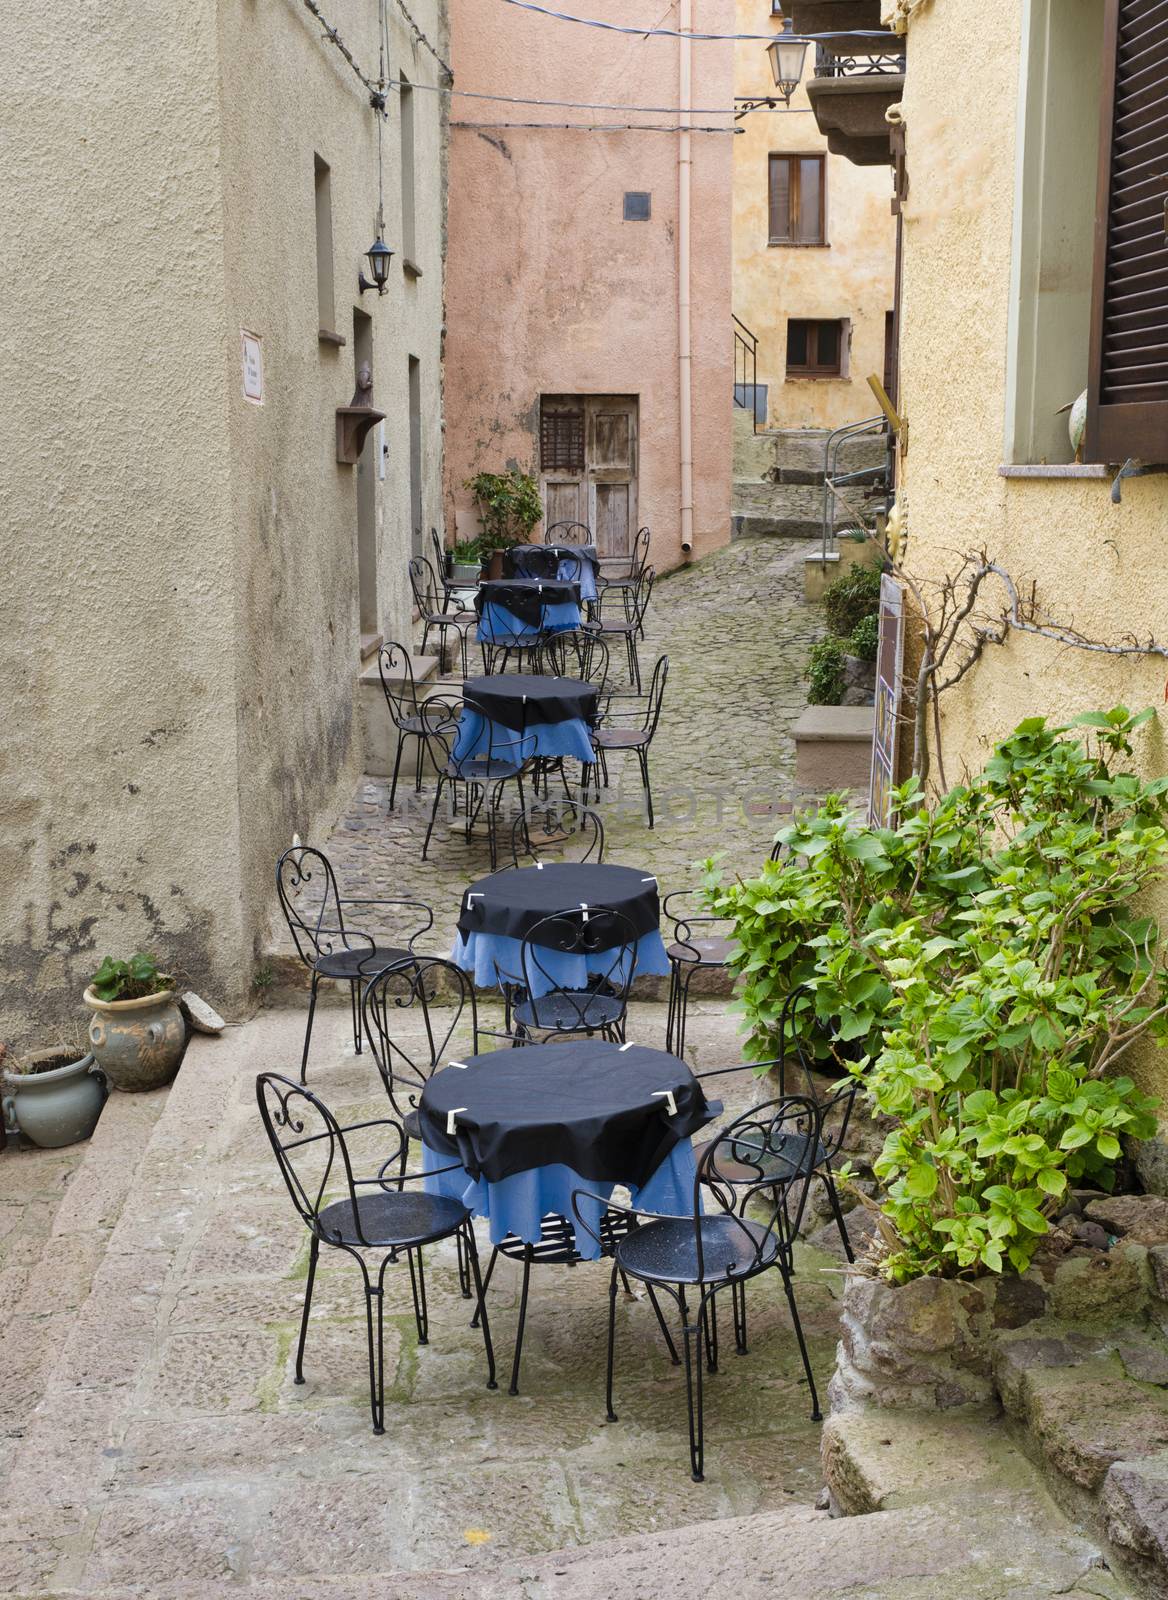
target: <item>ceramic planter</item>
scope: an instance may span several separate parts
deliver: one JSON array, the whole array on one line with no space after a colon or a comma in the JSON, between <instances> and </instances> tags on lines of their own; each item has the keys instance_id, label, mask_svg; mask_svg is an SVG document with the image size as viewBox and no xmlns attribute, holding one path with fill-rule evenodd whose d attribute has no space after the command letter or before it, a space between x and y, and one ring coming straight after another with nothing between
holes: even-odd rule
<instances>
[{"instance_id":1,"label":"ceramic planter","mask_svg":"<svg viewBox=\"0 0 1168 1600\"><path fill-rule=\"evenodd\" d=\"M105 1077L92 1054L47 1070L35 1071L38 1063L61 1058L60 1048L32 1053L24 1062L25 1072L4 1074L3 1083L5 1109L11 1108L21 1132L32 1143L41 1148L59 1148L89 1138L94 1131L108 1092Z\"/></svg>"},{"instance_id":2,"label":"ceramic planter","mask_svg":"<svg viewBox=\"0 0 1168 1600\"><path fill-rule=\"evenodd\" d=\"M186 1025L180 1010L178 996L173 989L136 999L102 1002L89 987L83 999L93 1013L88 1034L95 1058L115 1088L131 1092L151 1090L169 1083L177 1070L186 1042Z\"/></svg>"},{"instance_id":3,"label":"ceramic planter","mask_svg":"<svg viewBox=\"0 0 1168 1600\"><path fill-rule=\"evenodd\" d=\"M453 562L451 569L451 580L462 588L473 589L477 586L481 571L481 563L477 562Z\"/></svg>"}]
</instances>

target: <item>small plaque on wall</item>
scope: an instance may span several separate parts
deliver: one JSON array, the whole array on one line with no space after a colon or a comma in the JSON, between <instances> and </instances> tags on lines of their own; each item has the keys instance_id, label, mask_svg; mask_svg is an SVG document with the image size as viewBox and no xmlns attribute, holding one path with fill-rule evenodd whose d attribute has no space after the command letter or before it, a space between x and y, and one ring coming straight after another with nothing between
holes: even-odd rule
<instances>
[{"instance_id":1,"label":"small plaque on wall","mask_svg":"<svg viewBox=\"0 0 1168 1600\"><path fill-rule=\"evenodd\" d=\"M263 405L263 370L262 343L260 335L241 329L243 394L246 400L257 405Z\"/></svg>"}]
</instances>

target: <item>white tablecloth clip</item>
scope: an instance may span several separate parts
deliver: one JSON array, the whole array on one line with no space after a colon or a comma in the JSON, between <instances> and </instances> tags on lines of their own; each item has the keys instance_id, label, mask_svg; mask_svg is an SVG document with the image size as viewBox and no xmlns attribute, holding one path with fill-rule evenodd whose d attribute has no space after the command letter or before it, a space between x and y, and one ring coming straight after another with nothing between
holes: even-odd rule
<instances>
[{"instance_id":1,"label":"white tablecloth clip","mask_svg":"<svg viewBox=\"0 0 1168 1600\"><path fill-rule=\"evenodd\" d=\"M652 1097L663 1097L667 1099L668 1111L671 1116L677 1116L677 1108L675 1098L673 1091L657 1091L652 1093Z\"/></svg>"},{"instance_id":2,"label":"white tablecloth clip","mask_svg":"<svg viewBox=\"0 0 1168 1600\"><path fill-rule=\"evenodd\" d=\"M475 899L484 897L484 892L468 892L466 896L466 904L469 910L470 903Z\"/></svg>"},{"instance_id":3,"label":"white tablecloth clip","mask_svg":"<svg viewBox=\"0 0 1168 1600\"><path fill-rule=\"evenodd\" d=\"M658 881L656 876L646 876L641 878L640 882L648 882L656 885Z\"/></svg>"},{"instance_id":4,"label":"white tablecloth clip","mask_svg":"<svg viewBox=\"0 0 1168 1600\"><path fill-rule=\"evenodd\" d=\"M588 916L588 907L586 902L580 902L580 906L583 914L582 919L583 923L587 924L589 919Z\"/></svg>"},{"instance_id":5,"label":"white tablecloth clip","mask_svg":"<svg viewBox=\"0 0 1168 1600\"><path fill-rule=\"evenodd\" d=\"M452 1061L454 1060L448 1062L448 1067L455 1068L462 1070L468 1070L467 1064L459 1061Z\"/></svg>"},{"instance_id":6,"label":"white tablecloth clip","mask_svg":"<svg viewBox=\"0 0 1168 1600\"><path fill-rule=\"evenodd\" d=\"M463 1112L468 1108L452 1108L448 1113L446 1125L446 1132L450 1137L456 1133L455 1120L458 1113Z\"/></svg>"},{"instance_id":7,"label":"white tablecloth clip","mask_svg":"<svg viewBox=\"0 0 1168 1600\"><path fill-rule=\"evenodd\" d=\"M543 862L536 860L535 865L537 870L543 870Z\"/></svg>"},{"instance_id":8,"label":"white tablecloth clip","mask_svg":"<svg viewBox=\"0 0 1168 1600\"><path fill-rule=\"evenodd\" d=\"M618 1053L622 1053L627 1050L634 1047L633 1042L627 1042L619 1046Z\"/></svg>"}]
</instances>

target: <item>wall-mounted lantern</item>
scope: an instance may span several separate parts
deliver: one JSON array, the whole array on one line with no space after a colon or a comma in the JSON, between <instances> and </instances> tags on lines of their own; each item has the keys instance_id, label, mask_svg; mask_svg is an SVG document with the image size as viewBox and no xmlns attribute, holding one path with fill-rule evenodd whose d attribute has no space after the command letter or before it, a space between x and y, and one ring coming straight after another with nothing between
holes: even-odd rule
<instances>
[{"instance_id":1,"label":"wall-mounted lantern","mask_svg":"<svg viewBox=\"0 0 1168 1600\"><path fill-rule=\"evenodd\" d=\"M789 32L791 25L789 21L785 24L785 33L774 38L766 47L774 81L785 104L789 106L792 95L802 78L808 44L808 40L792 36Z\"/></svg>"},{"instance_id":2,"label":"wall-mounted lantern","mask_svg":"<svg viewBox=\"0 0 1168 1600\"><path fill-rule=\"evenodd\" d=\"M380 296L386 292L390 263L394 253L386 244L379 229L377 238L366 254L372 276L371 280L365 277L364 271L360 271L358 280L359 290L362 294L369 289L376 288Z\"/></svg>"}]
</instances>

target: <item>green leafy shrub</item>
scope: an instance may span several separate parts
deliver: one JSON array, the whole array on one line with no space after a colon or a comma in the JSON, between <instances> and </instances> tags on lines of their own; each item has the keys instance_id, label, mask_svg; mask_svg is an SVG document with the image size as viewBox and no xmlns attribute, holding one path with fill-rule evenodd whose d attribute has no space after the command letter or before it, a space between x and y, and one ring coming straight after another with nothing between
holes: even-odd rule
<instances>
[{"instance_id":1,"label":"green leafy shrub","mask_svg":"<svg viewBox=\"0 0 1168 1600\"><path fill-rule=\"evenodd\" d=\"M838 705L841 701L845 687L845 652L839 641L831 637L826 637L814 643L809 652L804 676L809 684L808 703L820 705Z\"/></svg>"},{"instance_id":2,"label":"green leafy shrub","mask_svg":"<svg viewBox=\"0 0 1168 1600\"><path fill-rule=\"evenodd\" d=\"M979 776L928 806L914 780L898 790L898 823L889 829L860 826L837 795L778 835L788 853L749 882L721 883L716 862L707 863L707 897L713 909L735 920L739 949L734 959L752 1060L775 1054L781 1005L794 987L808 985L811 998L794 1022L816 1058L858 1075L876 1110L895 1120L874 1170L884 1186L877 1250L881 1270L890 1280L1024 1270L1069 1185L1112 1187L1123 1136L1143 1138L1155 1132L1154 1105L1120 1069L1138 1039L1168 1042L1168 978L1159 925L1139 910L1139 897L1168 866L1168 778L1145 782L1125 768L1132 731L1151 714L1118 709L1078 719L1097 736L1090 744L1041 718L1027 719L997 749Z\"/></svg>"},{"instance_id":3,"label":"green leafy shrub","mask_svg":"<svg viewBox=\"0 0 1168 1600\"><path fill-rule=\"evenodd\" d=\"M481 557L525 541L543 515L543 508L537 479L513 467L504 473L481 472L465 481L464 486L474 494L483 533L477 543Z\"/></svg>"},{"instance_id":4,"label":"green leafy shrub","mask_svg":"<svg viewBox=\"0 0 1168 1600\"><path fill-rule=\"evenodd\" d=\"M172 980L159 972L155 958L150 954L139 952L125 962L106 956L91 980L91 986L97 998L106 1002L139 998L163 992L172 986Z\"/></svg>"},{"instance_id":5,"label":"green leafy shrub","mask_svg":"<svg viewBox=\"0 0 1168 1600\"><path fill-rule=\"evenodd\" d=\"M826 587L823 598L826 619L831 631L839 638L848 639L862 619L879 611L880 573L878 569L861 566L854 566Z\"/></svg>"},{"instance_id":6,"label":"green leafy shrub","mask_svg":"<svg viewBox=\"0 0 1168 1600\"><path fill-rule=\"evenodd\" d=\"M848 652L866 661L874 661L877 654L879 635L879 617L875 612L860 619L853 630L848 641Z\"/></svg>"},{"instance_id":7,"label":"green leafy shrub","mask_svg":"<svg viewBox=\"0 0 1168 1600\"><path fill-rule=\"evenodd\" d=\"M483 553L480 539L458 541L453 547L450 553L451 563L461 565L472 565L480 562Z\"/></svg>"}]
</instances>

